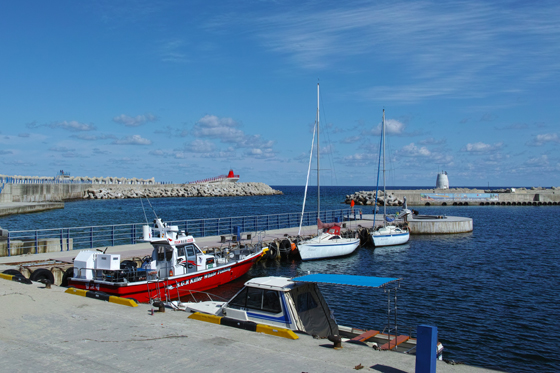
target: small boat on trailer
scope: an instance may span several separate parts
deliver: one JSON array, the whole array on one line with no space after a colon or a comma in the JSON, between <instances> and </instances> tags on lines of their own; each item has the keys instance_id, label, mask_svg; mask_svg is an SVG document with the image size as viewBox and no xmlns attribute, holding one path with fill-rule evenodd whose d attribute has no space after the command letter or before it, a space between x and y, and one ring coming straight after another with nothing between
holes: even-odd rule
<instances>
[{"instance_id":1,"label":"small boat on trailer","mask_svg":"<svg viewBox=\"0 0 560 373\"><path fill-rule=\"evenodd\" d=\"M220 253L206 254L197 245L193 236L187 234L176 226L169 226L158 218L154 220L155 228L148 225L143 226L143 240L151 243L153 247L152 255L144 258L140 268L134 261L120 261L120 254L107 254L103 252L87 250L81 251L74 260L74 276L68 280L68 287L103 292L111 295L133 299L138 302L169 301L195 291L204 291L232 281L244 275L254 263L258 261L267 249L258 246L254 248L239 248L235 250L224 250Z\"/></svg>"},{"instance_id":2,"label":"small boat on trailer","mask_svg":"<svg viewBox=\"0 0 560 373\"><path fill-rule=\"evenodd\" d=\"M246 282L244 287L230 300L225 302L212 301L198 302L185 302L175 301L168 303L168 306L197 314L206 314L221 317L220 324L240 327L249 330L259 330L256 325L266 325L274 328L309 334L319 338L327 338L335 343L335 347L342 342L364 344L380 350L392 350L415 355L416 339L408 335L400 335L397 324L396 301L401 279L332 274L311 274L295 278L279 277L264 277L254 278ZM338 325L317 284L324 284L378 288L382 288L388 295L388 322L383 331L373 330L364 330ZM442 360L443 345L438 341L437 348L437 357ZM391 297L395 298L391 304Z\"/></svg>"}]
</instances>

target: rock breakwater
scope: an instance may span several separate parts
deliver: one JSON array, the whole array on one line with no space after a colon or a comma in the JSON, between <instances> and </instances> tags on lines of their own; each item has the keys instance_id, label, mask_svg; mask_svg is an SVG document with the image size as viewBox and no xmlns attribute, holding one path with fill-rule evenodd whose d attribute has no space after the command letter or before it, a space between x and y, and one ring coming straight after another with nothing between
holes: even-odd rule
<instances>
[{"instance_id":1,"label":"rock breakwater","mask_svg":"<svg viewBox=\"0 0 560 373\"><path fill-rule=\"evenodd\" d=\"M154 186L149 188L121 186L117 187L93 188L84 191L83 196L84 199L118 199L147 197L152 198L181 197L221 197L244 196L278 195L283 193L263 183L249 183L227 183L182 185L176 186L164 185Z\"/></svg>"},{"instance_id":2,"label":"rock breakwater","mask_svg":"<svg viewBox=\"0 0 560 373\"><path fill-rule=\"evenodd\" d=\"M378 191L377 199L375 191L359 191L351 195L347 195L345 201L346 204L350 204L353 199L356 205L375 205L377 200L377 204L381 205L385 204L384 203L385 198L387 201L386 206L403 206L403 200L398 198L393 194L387 191L386 196L384 195L383 191Z\"/></svg>"}]
</instances>

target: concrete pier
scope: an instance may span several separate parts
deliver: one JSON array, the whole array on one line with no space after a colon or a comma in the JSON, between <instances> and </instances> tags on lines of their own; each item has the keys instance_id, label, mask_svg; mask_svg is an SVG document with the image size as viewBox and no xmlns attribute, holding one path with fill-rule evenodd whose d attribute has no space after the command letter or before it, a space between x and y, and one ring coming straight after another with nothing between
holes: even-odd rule
<instances>
[{"instance_id":1,"label":"concrete pier","mask_svg":"<svg viewBox=\"0 0 560 373\"><path fill-rule=\"evenodd\" d=\"M560 205L560 188L554 187L552 188L534 188L529 189L523 188L518 189L514 192L507 192L503 190L496 191L462 188L440 189L404 190L387 190L387 206L402 206L404 197L407 197L407 206L495 206L499 205L504 206L525 206L530 205L535 206L556 205ZM371 191L360 191L346 197L344 203L349 204L354 199L356 205L369 205L373 206L375 203L375 190ZM384 196L380 193L381 197L379 201L383 200Z\"/></svg>"},{"instance_id":2,"label":"concrete pier","mask_svg":"<svg viewBox=\"0 0 560 373\"><path fill-rule=\"evenodd\" d=\"M8 203L0 203L0 216L4 216L8 215L17 214L40 212L46 211L54 209L64 209L64 202L44 202L40 203L26 202L10 202Z\"/></svg>"},{"instance_id":3,"label":"concrete pier","mask_svg":"<svg viewBox=\"0 0 560 373\"><path fill-rule=\"evenodd\" d=\"M448 234L467 233L473 231L473 222L472 218L452 216L432 216L420 215L409 217L407 219L411 236L412 235L433 234ZM363 214L362 217L363 221L362 225L369 228L373 226L372 222L374 215L372 214ZM383 214L377 214L375 226L383 226Z\"/></svg>"},{"instance_id":4,"label":"concrete pier","mask_svg":"<svg viewBox=\"0 0 560 373\"><path fill-rule=\"evenodd\" d=\"M448 234L467 233L473 231L473 222L472 218L449 216L443 216L439 217L433 216L434 217L416 218L408 219L408 222L411 235L432 234Z\"/></svg>"},{"instance_id":5,"label":"concrete pier","mask_svg":"<svg viewBox=\"0 0 560 373\"><path fill-rule=\"evenodd\" d=\"M377 351L360 344L343 343L343 349L333 350L331 342L300 333L297 341L189 319L187 312L151 312L152 305L142 304L137 307L128 307L95 299L64 293L66 288L54 286L49 289L37 281L30 285L0 279L0 329L2 333L0 340L0 357L7 370L18 372L45 371L70 372L98 372L103 371L126 372L169 370L204 372L355 372L358 366L363 367L362 371L390 372L415 372L415 356L395 352ZM443 373L491 372L491 370L465 365L451 365L437 360L437 371Z\"/></svg>"}]
</instances>

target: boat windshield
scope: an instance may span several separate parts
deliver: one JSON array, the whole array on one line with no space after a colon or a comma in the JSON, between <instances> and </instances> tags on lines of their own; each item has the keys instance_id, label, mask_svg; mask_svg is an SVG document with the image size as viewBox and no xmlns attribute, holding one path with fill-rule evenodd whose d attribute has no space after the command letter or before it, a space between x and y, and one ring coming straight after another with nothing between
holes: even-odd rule
<instances>
[{"instance_id":1,"label":"boat windshield","mask_svg":"<svg viewBox=\"0 0 560 373\"><path fill-rule=\"evenodd\" d=\"M158 245L154 247L154 252L156 255L156 260L159 261L170 261L172 258L173 249L170 246L166 245Z\"/></svg>"}]
</instances>

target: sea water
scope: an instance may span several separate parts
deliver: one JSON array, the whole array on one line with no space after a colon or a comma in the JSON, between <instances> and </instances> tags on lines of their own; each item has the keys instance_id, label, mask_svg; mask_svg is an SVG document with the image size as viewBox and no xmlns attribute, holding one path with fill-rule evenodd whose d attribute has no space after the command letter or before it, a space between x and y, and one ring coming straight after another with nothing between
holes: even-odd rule
<instances>
[{"instance_id":1,"label":"sea water","mask_svg":"<svg viewBox=\"0 0 560 373\"><path fill-rule=\"evenodd\" d=\"M419 324L437 326L439 339L445 347L444 358L471 365L517 372L551 372L560 370L560 349L555 342L560 335L560 244L557 239L560 228L560 206L416 206L421 214L461 216L473 218L474 232L465 234L412 236L407 245L381 248L363 247L348 257L306 262L297 261L259 262L241 279L211 291L225 297L235 294L249 278L269 275L293 277L310 273L333 273L402 278L398 294L398 323L400 332L414 331ZM65 209L32 214L17 215L0 218L2 229L19 230L133 223L153 220L154 212L164 220L177 220L300 212L304 187L279 187L285 194L279 196L152 199L153 212L146 200L131 199L125 200L90 200L65 203ZM382 329L387 323L387 295L381 289L347 288L330 285L320 285L340 324L366 329ZM326 187L321 190L321 210L348 208L343 202L347 194L362 190L372 190L372 187ZM306 211L316 210L316 193L313 188L309 191ZM357 206L365 213L371 213L371 207Z\"/></svg>"}]
</instances>

